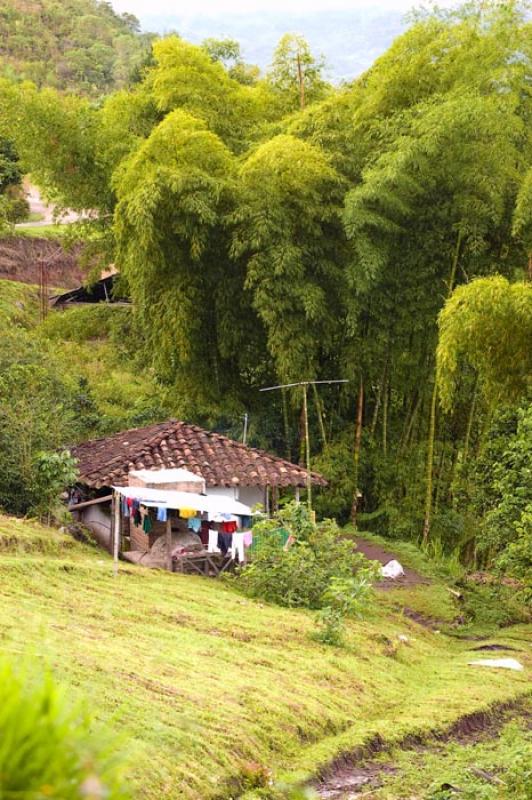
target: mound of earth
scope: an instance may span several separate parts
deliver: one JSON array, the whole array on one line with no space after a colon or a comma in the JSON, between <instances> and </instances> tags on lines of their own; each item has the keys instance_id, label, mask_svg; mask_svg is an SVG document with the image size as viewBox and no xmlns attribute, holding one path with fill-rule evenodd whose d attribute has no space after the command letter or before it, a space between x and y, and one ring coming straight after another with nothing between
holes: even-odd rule
<instances>
[{"instance_id":1,"label":"mound of earth","mask_svg":"<svg viewBox=\"0 0 532 800\"><path fill-rule=\"evenodd\" d=\"M36 284L40 282L41 270L44 265L47 271L47 283L51 286L60 286L66 288L73 288L77 286L83 281L84 271L80 265L82 247L78 245L67 251L59 241L49 238L14 236L0 240L0 278L8 279L25 283Z\"/></svg>"}]
</instances>

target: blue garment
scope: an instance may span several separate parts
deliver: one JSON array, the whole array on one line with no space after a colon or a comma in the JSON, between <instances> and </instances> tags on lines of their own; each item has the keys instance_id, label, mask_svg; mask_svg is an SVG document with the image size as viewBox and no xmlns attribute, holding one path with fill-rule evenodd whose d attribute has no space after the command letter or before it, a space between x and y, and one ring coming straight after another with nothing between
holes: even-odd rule
<instances>
[{"instance_id":1,"label":"blue garment","mask_svg":"<svg viewBox=\"0 0 532 800\"><path fill-rule=\"evenodd\" d=\"M198 534L201 528L201 519L198 517L193 517L188 520L188 529Z\"/></svg>"},{"instance_id":2,"label":"blue garment","mask_svg":"<svg viewBox=\"0 0 532 800\"><path fill-rule=\"evenodd\" d=\"M164 522L168 521L167 520L167 508L162 506L157 508L157 521Z\"/></svg>"}]
</instances>

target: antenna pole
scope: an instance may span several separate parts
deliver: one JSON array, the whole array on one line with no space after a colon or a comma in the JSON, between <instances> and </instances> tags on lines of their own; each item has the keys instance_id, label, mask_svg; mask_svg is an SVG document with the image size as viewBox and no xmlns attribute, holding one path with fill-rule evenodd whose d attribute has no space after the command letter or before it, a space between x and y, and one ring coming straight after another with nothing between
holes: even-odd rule
<instances>
[{"instance_id":1,"label":"antenna pole","mask_svg":"<svg viewBox=\"0 0 532 800\"><path fill-rule=\"evenodd\" d=\"M308 503L309 513L312 509L312 485L310 469L310 438L309 433L308 410L307 396L308 384L304 383L302 386L303 392L303 402L304 424L305 441L306 463L307 505Z\"/></svg>"},{"instance_id":2,"label":"antenna pole","mask_svg":"<svg viewBox=\"0 0 532 800\"><path fill-rule=\"evenodd\" d=\"M306 476L307 502L310 514L312 511L312 482L310 468L310 437L309 432L308 409L307 394L309 385L326 384L338 384L349 383L348 379L339 379L337 380L317 380L301 381L293 383L266 387L259 390L261 392L281 389L282 390L301 386L303 391L303 405L304 427L306 462Z\"/></svg>"}]
</instances>

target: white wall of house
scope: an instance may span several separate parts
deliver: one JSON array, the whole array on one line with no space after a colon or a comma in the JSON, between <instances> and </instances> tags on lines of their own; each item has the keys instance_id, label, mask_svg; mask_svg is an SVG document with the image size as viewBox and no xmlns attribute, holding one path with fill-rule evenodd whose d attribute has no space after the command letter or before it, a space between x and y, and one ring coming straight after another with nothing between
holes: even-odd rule
<instances>
[{"instance_id":1,"label":"white wall of house","mask_svg":"<svg viewBox=\"0 0 532 800\"><path fill-rule=\"evenodd\" d=\"M97 542L106 549L110 549L111 543L111 503L108 502L91 505L75 513L78 517L79 521L91 530Z\"/></svg>"},{"instance_id":2,"label":"white wall of house","mask_svg":"<svg viewBox=\"0 0 532 800\"><path fill-rule=\"evenodd\" d=\"M227 497L231 499L237 500L251 507L251 508L258 503L264 504L265 500L265 488L252 486L253 487L219 487L207 486L206 492L208 496L220 496Z\"/></svg>"}]
</instances>

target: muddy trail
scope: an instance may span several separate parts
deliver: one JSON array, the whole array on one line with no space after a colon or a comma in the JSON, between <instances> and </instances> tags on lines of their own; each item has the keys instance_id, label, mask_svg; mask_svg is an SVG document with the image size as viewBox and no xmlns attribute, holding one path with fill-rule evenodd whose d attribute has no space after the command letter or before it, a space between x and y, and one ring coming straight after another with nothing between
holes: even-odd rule
<instances>
[{"instance_id":1,"label":"muddy trail","mask_svg":"<svg viewBox=\"0 0 532 800\"><path fill-rule=\"evenodd\" d=\"M414 570L403 565L404 575L394 579L382 579L375 586L380 589L391 589L399 587L409 587L423 585L429 585L431 581ZM391 551L384 548L379 545L357 536L355 540L358 551L371 560L379 562L384 565L393 560L402 561L399 557Z\"/></svg>"},{"instance_id":2,"label":"muddy trail","mask_svg":"<svg viewBox=\"0 0 532 800\"><path fill-rule=\"evenodd\" d=\"M471 745L497 738L504 725L511 720L520 719L532 726L532 707L529 694L509 703L495 704L488 709L463 716L446 729L432 732L426 735L420 734L409 735L402 740L391 745L377 735L365 745L336 759L323 770L311 786L323 800L355 800L363 796L368 796L382 785L388 776L397 774L399 770L393 760L393 750L399 748L413 753L436 752L448 743L455 742L465 745ZM388 761L381 758L387 754L391 755Z\"/></svg>"}]
</instances>

